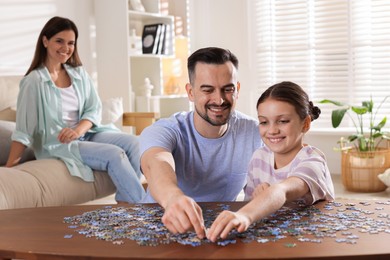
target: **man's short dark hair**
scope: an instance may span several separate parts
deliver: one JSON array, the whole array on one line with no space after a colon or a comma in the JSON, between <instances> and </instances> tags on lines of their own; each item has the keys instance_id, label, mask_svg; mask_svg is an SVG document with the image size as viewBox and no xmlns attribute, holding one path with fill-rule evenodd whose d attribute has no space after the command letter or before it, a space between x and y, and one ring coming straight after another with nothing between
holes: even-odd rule
<instances>
[{"instance_id":1,"label":"man's short dark hair","mask_svg":"<svg viewBox=\"0 0 390 260\"><path fill-rule=\"evenodd\" d=\"M229 50L216 47L208 47L199 49L190 55L187 61L187 66L189 77L191 84L193 83L195 72L195 67L198 62L209 64L223 64L229 61L233 64L236 69L238 69L238 60L236 56Z\"/></svg>"}]
</instances>

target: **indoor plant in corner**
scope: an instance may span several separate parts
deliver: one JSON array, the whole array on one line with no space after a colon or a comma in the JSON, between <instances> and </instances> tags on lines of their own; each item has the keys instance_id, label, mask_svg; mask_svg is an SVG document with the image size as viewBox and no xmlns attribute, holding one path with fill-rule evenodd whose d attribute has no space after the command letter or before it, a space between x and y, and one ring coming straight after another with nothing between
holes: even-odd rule
<instances>
[{"instance_id":1,"label":"indoor plant in corner","mask_svg":"<svg viewBox=\"0 0 390 260\"><path fill-rule=\"evenodd\" d=\"M350 135L347 139L341 137L340 142L339 141L342 155L342 178L343 184L347 190L365 192L377 192L385 190L387 187L383 182L378 179L378 175L382 173L390 167L390 160L389 135L383 131L387 118L385 117L376 124L376 117L377 113L389 96L386 96L377 108L374 108L374 104L372 98L368 101L364 101L361 106L353 106L336 101L324 99L319 103L330 103L339 107L332 111L332 127L338 128L346 113L351 118L356 130L355 134ZM365 118L368 117L369 126L364 128Z\"/></svg>"}]
</instances>

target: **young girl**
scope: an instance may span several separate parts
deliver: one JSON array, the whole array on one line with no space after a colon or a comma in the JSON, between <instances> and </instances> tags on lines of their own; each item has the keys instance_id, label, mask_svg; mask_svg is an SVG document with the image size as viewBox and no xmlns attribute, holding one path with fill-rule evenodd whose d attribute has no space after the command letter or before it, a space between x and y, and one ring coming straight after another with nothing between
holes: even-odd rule
<instances>
[{"instance_id":1,"label":"young girl","mask_svg":"<svg viewBox=\"0 0 390 260\"><path fill-rule=\"evenodd\" d=\"M240 232L245 231L252 223L273 213L282 207L285 203L299 199L303 199L307 205L322 200L334 200L334 189L329 170L326 163L324 154L317 148L303 143L304 134L310 129L311 121L317 119L321 111L310 102L307 95L300 86L291 82L281 82L270 87L262 94L257 103L260 134L265 145L254 152L249 167L249 173L247 185L245 189L245 198L252 200L236 212L224 211L217 217L207 233L207 238L215 242L219 237L226 238L229 232L235 228Z\"/></svg>"},{"instance_id":2,"label":"young girl","mask_svg":"<svg viewBox=\"0 0 390 260\"><path fill-rule=\"evenodd\" d=\"M44 26L38 38L33 60L25 76L21 81L17 105L16 128L12 136L12 144L6 167L12 167L18 164L26 147L32 147L37 159L50 158L57 158L62 160L66 165L71 175L79 177L88 182L95 181L92 169L96 170L107 171L117 189L116 198L117 202L139 202L143 197L145 193L140 181L140 159L138 139L134 136L120 132L112 127L101 125L101 102L92 81L82 65L77 49L78 30L73 21L62 17L53 17Z\"/></svg>"}]
</instances>

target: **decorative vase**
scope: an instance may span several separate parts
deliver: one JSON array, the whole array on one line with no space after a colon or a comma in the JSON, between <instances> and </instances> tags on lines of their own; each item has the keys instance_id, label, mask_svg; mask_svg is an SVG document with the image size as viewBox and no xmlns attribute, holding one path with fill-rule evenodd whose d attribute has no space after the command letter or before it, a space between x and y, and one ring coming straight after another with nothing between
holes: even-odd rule
<instances>
[{"instance_id":1,"label":"decorative vase","mask_svg":"<svg viewBox=\"0 0 390 260\"><path fill-rule=\"evenodd\" d=\"M386 190L387 186L378 178L379 174L383 173L386 169L390 168L390 149L381 148L375 151L362 152L355 150L349 150L342 152L342 180L343 184L347 190L357 192L380 192Z\"/></svg>"}]
</instances>

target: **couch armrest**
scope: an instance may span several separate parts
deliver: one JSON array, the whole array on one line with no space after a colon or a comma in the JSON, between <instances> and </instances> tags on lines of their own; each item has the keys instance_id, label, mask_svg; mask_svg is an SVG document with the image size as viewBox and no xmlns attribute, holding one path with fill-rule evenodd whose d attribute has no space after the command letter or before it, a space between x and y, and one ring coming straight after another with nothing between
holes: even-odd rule
<instances>
[{"instance_id":1,"label":"couch armrest","mask_svg":"<svg viewBox=\"0 0 390 260\"><path fill-rule=\"evenodd\" d=\"M15 122L16 118L16 111L11 108L7 108L1 111L0 112L0 120L11 121Z\"/></svg>"}]
</instances>

